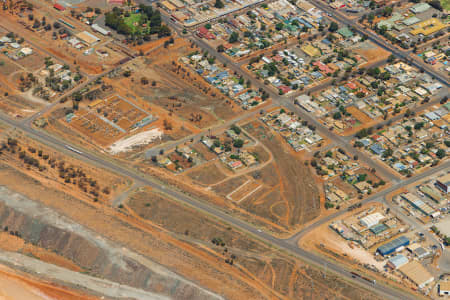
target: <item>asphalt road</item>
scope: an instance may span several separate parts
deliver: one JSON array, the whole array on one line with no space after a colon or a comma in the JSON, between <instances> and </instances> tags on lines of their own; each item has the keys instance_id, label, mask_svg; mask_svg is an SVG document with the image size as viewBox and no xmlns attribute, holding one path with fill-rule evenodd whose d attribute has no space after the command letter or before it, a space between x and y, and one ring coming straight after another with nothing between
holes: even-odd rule
<instances>
[{"instance_id":1,"label":"asphalt road","mask_svg":"<svg viewBox=\"0 0 450 300\"><path fill-rule=\"evenodd\" d=\"M358 284L370 290L375 291L385 298L394 299L414 299L403 292L383 285L370 283L360 278L353 278L349 271L342 267L316 255L300 248L292 241L308 231L326 222L326 218L314 224L290 239L280 239L260 230L252 225L233 216L227 212L191 197L186 194L166 185L155 178L151 178L134 170L119 165L89 152L74 147L68 148L69 143L32 128L27 124L12 120L0 113L0 121L23 131L33 138L49 146L60 150L86 162L101 166L106 169L154 188L197 209L215 217L255 236L261 240L299 257L308 263L321 267L326 261L327 269L341 277ZM351 154L355 153L366 162L369 166L373 166L382 173L384 172L370 158L348 145L347 141L333 134L315 119L294 105L290 99L283 98L269 91L273 100L298 113L303 119L314 125L320 133L338 144ZM430 171L395 184L390 188L363 201L368 202L384 197L387 193L440 170L450 167L448 163L435 167ZM218 53L202 40L196 39L196 43L202 48L208 50L210 54L215 55L219 61L227 64L231 69L243 74L239 66L233 63ZM247 76L251 81L253 86L266 88L262 83ZM397 183L397 178L390 173L386 177ZM396 50L388 49L400 57L404 58L403 54ZM172 26L180 34L180 24ZM352 22L344 19L342 23L353 26ZM166 22L173 25L172 21L165 17ZM373 34L368 37L374 39ZM334 217L344 212L337 213Z\"/></svg>"},{"instance_id":2,"label":"asphalt road","mask_svg":"<svg viewBox=\"0 0 450 300\"><path fill-rule=\"evenodd\" d=\"M113 172L129 178L149 186L169 196L185 203L203 212L250 233L266 243L273 245L281 249L302 259L306 262L321 268L326 261L327 271L330 271L343 278L358 284L370 290L374 290L384 297L391 299L414 299L405 294L405 293L384 285L370 283L360 278L353 278L350 272L344 268L312 253L306 251L300 248L294 243L287 240L276 238L268 233L264 232L250 224L237 218L225 211L189 196L152 178L139 173L135 170L131 170L100 157L96 155L74 147L68 148L68 144L54 137L42 132L29 127L25 124L12 120L0 113L0 121L23 131L31 137L50 147L57 149L85 162L100 166ZM395 188L409 184L409 181L404 181Z\"/></svg>"}]
</instances>

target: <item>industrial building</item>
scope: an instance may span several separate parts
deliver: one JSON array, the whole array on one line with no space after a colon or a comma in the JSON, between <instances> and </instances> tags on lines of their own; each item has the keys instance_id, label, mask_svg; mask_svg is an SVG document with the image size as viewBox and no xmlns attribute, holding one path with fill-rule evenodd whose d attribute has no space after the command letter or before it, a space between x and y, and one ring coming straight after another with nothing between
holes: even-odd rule
<instances>
[{"instance_id":1,"label":"industrial building","mask_svg":"<svg viewBox=\"0 0 450 300\"><path fill-rule=\"evenodd\" d=\"M399 248L401 247L408 246L410 242L408 238L404 236L401 236L397 238L379 247L378 246L377 252L384 256L388 255L394 252Z\"/></svg>"},{"instance_id":2,"label":"industrial building","mask_svg":"<svg viewBox=\"0 0 450 300\"><path fill-rule=\"evenodd\" d=\"M108 30L102 27L97 24L92 24L91 26L93 30L98 32L101 33L101 34L106 36L111 34L112 33Z\"/></svg>"},{"instance_id":3,"label":"industrial building","mask_svg":"<svg viewBox=\"0 0 450 300\"><path fill-rule=\"evenodd\" d=\"M444 192L447 193L449 192L450 188L450 173L437 179L435 185Z\"/></svg>"},{"instance_id":4,"label":"industrial building","mask_svg":"<svg viewBox=\"0 0 450 300\"><path fill-rule=\"evenodd\" d=\"M437 217L440 213L424 202L415 195L411 193L404 193L400 195L403 199L410 203L413 207L417 209L427 216Z\"/></svg>"},{"instance_id":5,"label":"industrial building","mask_svg":"<svg viewBox=\"0 0 450 300\"><path fill-rule=\"evenodd\" d=\"M402 255L396 255L388 260L387 264L390 268L395 270L401 267L409 262L408 258Z\"/></svg>"},{"instance_id":6,"label":"industrial building","mask_svg":"<svg viewBox=\"0 0 450 300\"><path fill-rule=\"evenodd\" d=\"M428 284L434 281L434 277L418 262L417 261L413 261L409 263L399 268L399 269L401 273L415 284L421 289L427 285Z\"/></svg>"},{"instance_id":7,"label":"industrial building","mask_svg":"<svg viewBox=\"0 0 450 300\"><path fill-rule=\"evenodd\" d=\"M450 295L450 282L441 282L440 284L439 282L438 291L440 296L443 296Z\"/></svg>"},{"instance_id":8,"label":"industrial building","mask_svg":"<svg viewBox=\"0 0 450 300\"><path fill-rule=\"evenodd\" d=\"M85 44L89 46L93 45L99 41L100 41L100 39L94 35L86 31L76 34L75 36Z\"/></svg>"},{"instance_id":9,"label":"industrial building","mask_svg":"<svg viewBox=\"0 0 450 300\"><path fill-rule=\"evenodd\" d=\"M382 213L377 212L372 214L371 214L364 217L360 219L361 226L362 225L366 227L369 228L376 225L382 220L386 217L381 214Z\"/></svg>"}]
</instances>

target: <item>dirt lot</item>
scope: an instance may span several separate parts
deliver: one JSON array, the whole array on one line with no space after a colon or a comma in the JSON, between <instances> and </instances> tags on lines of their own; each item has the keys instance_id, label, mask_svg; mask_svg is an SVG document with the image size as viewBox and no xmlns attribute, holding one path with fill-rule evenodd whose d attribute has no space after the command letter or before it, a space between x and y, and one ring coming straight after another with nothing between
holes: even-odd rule
<instances>
[{"instance_id":1,"label":"dirt lot","mask_svg":"<svg viewBox=\"0 0 450 300\"><path fill-rule=\"evenodd\" d=\"M191 52L197 50L189 46L188 42L182 39L175 39L175 45L169 47L169 50L162 48L157 49L134 66L130 65L132 70L132 74L130 78L123 80L125 84L134 85L137 95L150 102L156 104L196 127L201 128L209 127L220 120L226 120L232 118L241 110L224 97L221 93L208 85L204 81L200 76L188 70L178 62L178 58ZM133 84L133 82L139 82L143 76L147 78L153 83L145 86ZM146 68L141 68L143 64Z\"/></svg>"},{"instance_id":2,"label":"dirt lot","mask_svg":"<svg viewBox=\"0 0 450 300\"><path fill-rule=\"evenodd\" d=\"M200 215L195 211L154 193L142 190L132 196L129 204L133 210L120 212L98 203L82 201L40 178L32 177L6 165L0 168L0 180L2 184L59 213L94 231L95 234L83 232L80 227L70 226L74 231L69 239L71 245L76 242L81 247L57 248L66 245L59 240L67 235L54 230L46 230L46 234L39 235L46 246L62 253L67 258L74 257L79 266L93 266L92 273L106 276L124 284L144 285L150 275L138 265L134 275L107 271L112 270L112 266L104 266L111 259L85 241L75 237L80 234L97 241L101 236L122 245L144 256L210 290L221 294L228 299L241 299L245 297L256 299L300 298L305 295L319 293L317 286L323 282L323 274L306 266L302 263L273 250L249 237L213 220ZM335 284L332 289L321 289L322 295L333 298L342 296L363 298L368 296L367 292L354 288L335 278L326 276ZM10 217L5 220L12 230L18 230L27 239L35 238L32 230L27 230L28 226L37 226L42 230L42 225L35 222L30 218L9 210ZM166 280L159 288L165 291L172 291L172 296L185 297L188 290L172 289L167 290L164 286L172 284ZM56 257L49 257L48 260L56 264ZM233 259L233 266L224 261ZM121 256L127 253L121 246ZM296 285L285 279L296 280ZM311 284L311 280L315 282L313 290ZM104 269L96 269L100 264ZM2 213L4 223L6 214Z\"/></svg>"},{"instance_id":3,"label":"dirt lot","mask_svg":"<svg viewBox=\"0 0 450 300\"><path fill-rule=\"evenodd\" d=\"M360 122L363 124L373 122L373 119L355 107L353 106L349 106L348 108L347 106L347 111L351 114Z\"/></svg>"},{"instance_id":4,"label":"dirt lot","mask_svg":"<svg viewBox=\"0 0 450 300\"><path fill-rule=\"evenodd\" d=\"M391 53L375 45L371 42L369 41L365 41L367 42L362 43L357 47L353 48L352 51L366 58L367 62L359 67L368 67L369 65L379 61L387 58Z\"/></svg>"},{"instance_id":5,"label":"dirt lot","mask_svg":"<svg viewBox=\"0 0 450 300\"><path fill-rule=\"evenodd\" d=\"M226 175L222 173L218 167L217 166L215 162L213 162L201 166L189 171L185 172L185 175L194 180L198 183L202 185L211 185L216 183L226 178Z\"/></svg>"},{"instance_id":6,"label":"dirt lot","mask_svg":"<svg viewBox=\"0 0 450 300\"><path fill-rule=\"evenodd\" d=\"M351 299L365 297L361 290L342 285L340 280L332 276L323 277L320 271L309 267L276 251L272 251L264 245L257 242L250 237L227 227L223 224L202 215L196 211L177 202L145 189L141 189L130 196L128 206L141 217L159 225L177 234L179 238L188 241L197 246L210 249L210 251L226 258L234 255L234 265L238 265L241 270L249 274L249 278L254 277L276 293L275 298L286 297L294 299L302 298L311 296L323 299L327 298L342 297ZM224 242L224 246L213 244L214 239ZM169 216L177 215L176 221Z\"/></svg>"},{"instance_id":7,"label":"dirt lot","mask_svg":"<svg viewBox=\"0 0 450 300\"><path fill-rule=\"evenodd\" d=\"M313 176L309 167L305 166L299 158L293 154L283 140L278 135L274 135L265 125L258 121L243 125L244 129L259 140L271 151L274 158L274 162L261 171L261 179L266 186L270 188L270 192L266 194L257 200L252 200L251 196L241 203L246 209L259 215L270 219L283 226L288 230L292 229L311 220L319 215L320 209L319 192L315 184Z\"/></svg>"}]
</instances>

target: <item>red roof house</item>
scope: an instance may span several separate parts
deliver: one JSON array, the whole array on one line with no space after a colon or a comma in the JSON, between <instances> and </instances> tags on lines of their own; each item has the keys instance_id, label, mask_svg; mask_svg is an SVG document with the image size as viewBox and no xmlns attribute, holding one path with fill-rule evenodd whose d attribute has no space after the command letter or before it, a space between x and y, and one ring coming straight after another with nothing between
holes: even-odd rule
<instances>
[{"instance_id":1,"label":"red roof house","mask_svg":"<svg viewBox=\"0 0 450 300\"><path fill-rule=\"evenodd\" d=\"M65 11L66 9L65 7L57 3L56 2L53 6L54 8L60 11Z\"/></svg>"}]
</instances>

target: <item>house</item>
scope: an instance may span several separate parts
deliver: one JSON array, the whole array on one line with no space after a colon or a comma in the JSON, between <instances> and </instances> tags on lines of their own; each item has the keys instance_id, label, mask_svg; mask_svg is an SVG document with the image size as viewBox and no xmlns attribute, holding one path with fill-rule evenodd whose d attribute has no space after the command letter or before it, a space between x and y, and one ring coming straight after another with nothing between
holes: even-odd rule
<instances>
[{"instance_id":1,"label":"house","mask_svg":"<svg viewBox=\"0 0 450 300\"><path fill-rule=\"evenodd\" d=\"M242 162L238 160L234 161L232 161L228 163L228 165L231 169L235 169L243 166Z\"/></svg>"},{"instance_id":2,"label":"house","mask_svg":"<svg viewBox=\"0 0 450 300\"><path fill-rule=\"evenodd\" d=\"M57 3L56 2L53 6L54 8L60 11L65 11L66 9L65 7Z\"/></svg>"},{"instance_id":3,"label":"house","mask_svg":"<svg viewBox=\"0 0 450 300\"><path fill-rule=\"evenodd\" d=\"M161 5L163 8L164 9L169 12L172 12L176 10L176 7L174 5L167 1L163 1L162 0Z\"/></svg>"},{"instance_id":4,"label":"house","mask_svg":"<svg viewBox=\"0 0 450 300\"><path fill-rule=\"evenodd\" d=\"M197 34L200 38L205 38L209 40L215 39L216 38L214 34L213 34L207 29L203 26L199 28L198 27Z\"/></svg>"},{"instance_id":5,"label":"house","mask_svg":"<svg viewBox=\"0 0 450 300\"><path fill-rule=\"evenodd\" d=\"M337 34L338 33L341 35L345 38L351 38L353 36L353 32L346 26L344 26L337 30Z\"/></svg>"},{"instance_id":6,"label":"house","mask_svg":"<svg viewBox=\"0 0 450 300\"><path fill-rule=\"evenodd\" d=\"M380 144L376 143L374 143L374 144L370 146L370 150L377 155L382 155L385 151L385 150Z\"/></svg>"},{"instance_id":7,"label":"house","mask_svg":"<svg viewBox=\"0 0 450 300\"><path fill-rule=\"evenodd\" d=\"M354 184L355 188L360 192L364 193L368 191L368 190L372 188L372 187L368 182L362 181L361 182L357 182L359 183Z\"/></svg>"},{"instance_id":8,"label":"house","mask_svg":"<svg viewBox=\"0 0 450 300\"><path fill-rule=\"evenodd\" d=\"M32 54L33 52L31 48L26 47L24 48L23 48L19 51L25 56L27 56Z\"/></svg>"}]
</instances>

